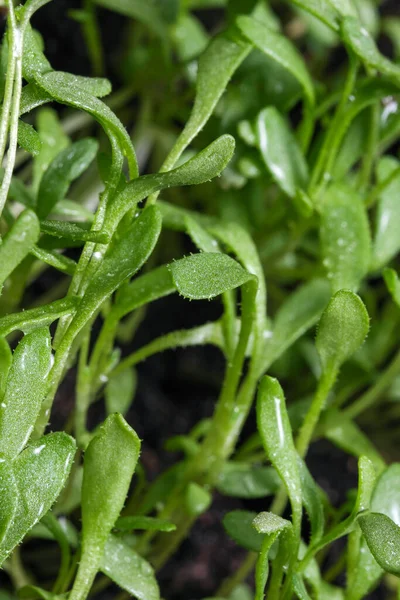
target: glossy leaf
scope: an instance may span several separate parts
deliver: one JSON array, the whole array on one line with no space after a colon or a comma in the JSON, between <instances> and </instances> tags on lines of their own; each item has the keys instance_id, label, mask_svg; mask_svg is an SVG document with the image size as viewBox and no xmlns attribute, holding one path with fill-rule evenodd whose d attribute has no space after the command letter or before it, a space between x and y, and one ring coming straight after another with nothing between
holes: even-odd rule
<instances>
[{"instance_id":1,"label":"glossy leaf","mask_svg":"<svg viewBox=\"0 0 400 600\"><path fill-rule=\"evenodd\" d=\"M39 186L37 198L37 214L40 219L44 219L52 210L58 201L62 200L65 196L71 183L81 175L88 167L95 157L98 149L98 144L96 140L90 138L86 138L74 143L69 147L61 151L53 160L46 171L44 173Z\"/></svg>"},{"instance_id":2,"label":"glossy leaf","mask_svg":"<svg viewBox=\"0 0 400 600\"><path fill-rule=\"evenodd\" d=\"M174 166L184 150L196 136L208 120L233 74L251 50L251 45L238 37L226 32L212 39L206 50L201 56L198 63L198 70L196 84L196 97L191 115L164 164L162 170L167 172Z\"/></svg>"},{"instance_id":3,"label":"glossy leaf","mask_svg":"<svg viewBox=\"0 0 400 600\"><path fill-rule=\"evenodd\" d=\"M74 314L80 301L77 297L71 296L37 308L27 310L0 318L0 336L6 336L13 331L18 330L22 331L26 334L40 327L44 327L49 325L56 320L62 317Z\"/></svg>"},{"instance_id":4,"label":"glossy leaf","mask_svg":"<svg viewBox=\"0 0 400 600\"><path fill-rule=\"evenodd\" d=\"M359 58L369 67L375 68L388 78L392 79L400 86L400 67L389 60L380 53L373 39L369 33L364 27L360 27L360 23L358 19L354 17L348 16L343 19L341 26L341 30L344 41Z\"/></svg>"},{"instance_id":5,"label":"glossy leaf","mask_svg":"<svg viewBox=\"0 0 400 600\"><path fill-rule=\"evenodd\" d=\"M118 519L115 524L115 528L121 531L132 531L136 530L155 531L170 532L176 530L176 525L171 522L161 519L143 516L125 516Z\"/></svg>"},{"instance_id":6,"label":"glossy leaf","mask_svg":"<svg viewBox=\"0 0 400 600\"><path fill-rule=\"evenodd\" d=\"M217 486L218 491L223 495L241 498L263 498L273 494L279 489L281 480L275 470L271 467L252 466L244 463L231 462L226 464L224 470L221 474L218 481Z\"/></svg>"},{"instance_id":7,"label":"glossy leaf","mask_svg":"<svg viewBox=\"0 0 400 600\"><path fill-rule=\"evenodd\" d=\"M51 507L57 498L69 474L76 448L75 441L69 436L62 432L56 432L43 437L30 444L13 462L12 467L15 480L18 502L14 520L9 526L0 544L0 565L16 545L20 543L25 535L43 516Z\"/></svg>"},{"instance_id":8,"label":"glossy leaf","mask_svg":"<svg viewBox=\"0 0 400 600\"><path fill-rule=\"evenodd\" d=\"M47 376L52 365L51 342L48 328L40 328L24 336L14 352L13 361L8 376L4 396L0 408L0 455L9 459L16 457L26 445L31 434L43 400L46 392L47 384Z\"/></svg>"},{"instance_id":9,"label":"glossy leaf","mask_svg":"<svg viewBox=\"0 0 400 600\"><path fill-rule=\"evenodd\" d=\"M370 259L370 237L368 221L364 204L362 198L348 187L341 185L333 185L326 191L321 208L321 227L320 232L323 260L334 293L340 289L358 290L360 283L368 271Z\"/></svg>"},{"instance_id":10,"label":"glossy leaf","mask_svg":"<svg viewBox=\"0 0 400 600\"><path fill-rule=\"evenodd\" d=\"M60 72L49 72L36 79L39 85L58 102L63 103L84 111L92 115L103 127L110 139L112 145L114 140L117 140L121 150L126 157L128 162L131 178L137 177L138 170L135 152L130 139L125 129L119 120L111 110L101 101L94 96L87 93L85 89L72 83L69 77L64 77L65 74Z\"/></svg>"},{"instance_id":11,"label":"glossy leaf","mask_svg":"<svg viewBox=\"0 0 400 600\"><path fill-rule=\"evenodd\" d=\"M264 537L264 535L257 532L253 526L253 522L258 513L241 510L235 510L226 514L223 519L223 526L230 537L239 545L251 551L258 552L260 551Z\"/></svg>"},{"instance_id":12,"label":"glossy leaf","mask_svg":"<svg viewBox=\"0 0 400 600\"><path fill-rule=\"evenodd\" d=\"M242 285L255 278L246 271L235 261L225 254L215 253L199 253L171 263L170 267L170 271L178 292L187 299L210 299L224 292Z\"/></svg>"},{"instance_id":13,"label":"glossy leaf","mask_svg":"<svg viewBox=\"0 0 400 600\"><path fill-rule=\"evenodd\" d=\"M291 502L293 514L293 523L296 531L300 526L302 511L302 498L301 483L298 462L298 456L294 444L290 424L286 410L285 401L282 389L277 380L270 377L264 377L259 386L257 401L257 426L268 458L279 474L284 484Z\"/></svg>"},{"instance_id":14,"label":"glossy leaf","mask_svg":"<svg viewBox=\"0 0 400 600\"><path fill-rule=\"evenodd\" d=\"M295 196L297 188L305 188L307 184L308 176L307 164L294 136L288 126L283 116L272 106L261 111L257 117L256 126L257 144L260 150L264 162L275 181L286 194L291 197Z\"/></svg>"},{"instance_id":15,"label":"glossy leaf","mask_svg":"<svg viewBox=\"0 0 400 600\"><path fill-rule=\"evenodd\" d=\"M253 17L244 15L237 18L237 25L246 38L257 48L271 58L279 63L293 75L299 82L309 103L314 104L314 88L309 74L305 66L301 56L293 44L283 35L269 28L263 23Z\"/></svg>"},{"instance_id":16,"label":"glossy leaf","mask_svg":"<svg viewBox=\"0 0 400 600\"><path fill-rule=\"evenodd\" d=\"M161 230L161 218L157 207L151 206L144 211L132 224L121 239L112 246L105 256L95 275L92 279L81 302L79 312L70 325L69 334L75 337L82 328L108 297L126 280L135 274L149 257L154 248Z\"/></svg>"},{"instance_id":17,"label":"glossy leaf","mask_svg":"<svg viewBox=\"0 0 400 600\"><path fill-rule=\"evenodd\" d=\"M70 597L71 600L86 597L97 571L100 567L108 536L124 504L131 480L135 470L140 450L140 441L136 434L125 421L121 415L115 414L109 416L89 445L85 453L82 489L82 554L78 572Z\"/></svg>"},{"instance_id":18,"label":"glossy leaf","mask_svg":"<svg viewBox=\"0 0 400 600\"><path fill-rule=\"evenodd\" d=\"M132 403L136 388L137 379L135 371L132 369L126 369L116 378L111 378L107 383L105 390L105 397L107 413L110 414L117 412L125 415Z\"/></svg>"},{"instance_id":19,"label":"glossy leaf","mask_svg":"<svg viewBox=\"0 0 400 600\"><path fill-rule=\"evenodd\" d=\"M376 271L388 263L400 250L400 243L396 224L400 218L400 211L398 199L400 191L400 170L399 173L381 193L379 199L377 207L376 224L376 228L373 247L372 263L371 267ZM391 157L383 157L379 163L377 169L378 185L394 174L399 169L400 165L399 161Z\"/></svg>"},{"instance_id":20,"label":"glossy leaf","mask_svg":"<svg viewBox=\"0 0 400 600\"><path fill-rule=\"evenodd\" d=\"M104 554L101 560L100 570L105 574L120 587L125 590L132 596L138 600L160 600L160 595L154 572L150 564L125 543L124 541L110 534L105 545Z\"/></svg>"},{"instance_id":21,"label":"glossy leaf","mask_svg":"<svg viewBox=\"0 0 400 600\"><path fill-rule=\"evenodd\" d=\"M10 230L4 238L0 247L0 289L5 280L9 276L25 257L39 238L40 230L39 223L37 218L33 211L27 209L18 217Z\"/></svg>"},{"instance_id":22,"label":"glossy leaf","mask_svg":"<svg viewBox=\"0 0 400 600\"><path fill-rule=\"evenodd\" d=\"M359 522L369 548L375 559L384 571L400 576L400 527L393 522L390 518L383 514L379 513L372 513L359 517Z\"/></svg>"},{"instance_id":23,"label":"glossy leaf","mask_svg":"<svg viewBox=\"0 0 400 600\"><path fill-rule=\"evenodd\" d=\"M341 290L334 295L323 313L319 323L316 339L316 346L321 360L323 372L338 372L341 365L353 355L363 343L368 333L369 327L369 316L363 303L357 295L349 291Z\"/></svg>"},{"instance_id":24,"label":"glossy leaf","mask_svg":"<svg viewBox=\"0 0 400 600\"><path fill-rule=\"evenodd\" d=\"M80 241L85 242L87 241L97 243L104 244L108 243L110 239L107 233L100 231L92 230L88 230L77 224L67 222L67 221L46 220L41 222L41 231L51 236L65 239L74 242Z\"/></svg>"}]
</instances>

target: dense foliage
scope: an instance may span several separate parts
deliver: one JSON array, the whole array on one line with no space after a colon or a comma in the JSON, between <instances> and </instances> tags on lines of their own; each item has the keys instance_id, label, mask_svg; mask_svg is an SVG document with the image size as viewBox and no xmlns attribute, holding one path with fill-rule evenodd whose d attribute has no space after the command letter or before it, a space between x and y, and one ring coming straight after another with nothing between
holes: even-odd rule
<instances>
[{"instance_id":1,"label":"dense foliage","mask_svg":"<svg viewBox=\"0 0 400 600\"><path fill-rule=\"evenodd\" d=\"M385 598L400 596L400 464L398 460L400 283L396 270L400 248L400 163L398 159L400 64L400 18L386 15L378 0L86 0L68 16L82 32L94 77L55 71L46 56L46 42L30 22L49 0L29 0L19 7L5 0L6 29L1 46L0 199L0 559L4 570L2 598L84 599L108 589L142 600L161 600L156 572L170 561L198 518L209 511L215 495L257 500L263 511L229 510L222 519L226 534L249 553L214 593L213 600L289 600L361 600L379 585ZM214 345L224 359L225 371L213 413L182 434L168 439L165 452L175 452L176 462L152 481L140 457L141 443L129 414L137 384L136 365L167 349ZM346 501L338 506L309 472L308 450L321 438L358 461L358 489L349 489ZM135 341L154 302L173 293L185 298L188 314L212 299L220 316L187 329L161 333L140 347ZM114 92L105 76L112 50L102 43L109 11L117 12L122 30ZM61 431L51 432L53 401L75 381L74 407ZM26 568L24 545L33 543L41 569ZM47 549L59 551L59 573L46 572ZM341 473L324 473L333 488ZM151 408L142 419L152 421Z\"/></svg>"}]
</instances>

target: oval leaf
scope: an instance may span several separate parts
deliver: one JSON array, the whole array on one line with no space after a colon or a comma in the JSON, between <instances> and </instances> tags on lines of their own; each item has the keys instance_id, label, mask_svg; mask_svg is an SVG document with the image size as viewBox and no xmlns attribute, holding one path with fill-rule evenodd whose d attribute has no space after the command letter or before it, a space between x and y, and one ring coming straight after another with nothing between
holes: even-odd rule
<instances>
[{"instance_id":1,"label":"oval leaf","mask_svg":"<svg viewBox=\"0 0 400 600\"><path fill-rule=\"evenodd\" d=\"M292 505L294 527L296 531L300 527L302 511L302 493L298 462L298 455L294 445L289 419L287 414L283 392L277 380L270 377L264 377L261 381L258 392L257 401L257 426L268 458L279 474L285 486Z\"/></svg>"},{"instance_id":2,"label":"oval leaf","mask_svg":"<svg viewBox=\"0 0 400 600\"><path fill-rule=\"evenodd\" d=\"M321 209L321 225L320 234L322 246L323 261L332 284L332 291L336 292L340 289L347 289L357 291L363 278L368 272L370 260L370 237L368 220L365 207L362 198L349 187L342 185L336 185L330 187L325 194Z\"/></svg>"},{"instance_id":3,"label":"oval leaf","mask_svg":"<svg viewBox=\"0 0 400 600\"><path fill-rule=\"evenodd\" d=\"M367 336L369 328L369 317L365 307L359 296L349 291L341 290L334 295L322 315L318 328L316 339L316 345L321 361L323 371L327 373L339 370L340 366L354 354L362 344Z\"/></svg>"},{"instance_id":4,"label":"oval leaf","mask_svg":"<svg viewBox=\"0 0 400 600\"><path fill-rule=\"evenodd\" d=\"M257 144L259 148L265 164L276 182L288 196L293 197L296 195L296 189L306 187L308 178L308 171L307 164L298 144L287 124L284 118L275 107L270 107L261 111L257 118L256 124Z\"/></svg>"},{"instance_id":5,"label":"oval leaf","mask_svg":"<svg viewBox=\"0 0 400 600\"><path fill-rule=\"evenodd\" d=\"M13 356L13 362L8 375L4 396L0 408L0 455L12 459L24 448L31 434L47 389L47 376L52 365L51 341L48 329L43 328L26 335L18 345Z\"/></svg>"}]
</instances>

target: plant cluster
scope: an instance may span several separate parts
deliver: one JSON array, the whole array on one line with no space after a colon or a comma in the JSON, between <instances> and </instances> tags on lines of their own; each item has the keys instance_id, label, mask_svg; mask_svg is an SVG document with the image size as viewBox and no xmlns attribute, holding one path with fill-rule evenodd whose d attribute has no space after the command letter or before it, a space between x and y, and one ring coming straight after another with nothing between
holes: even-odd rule
<instances>
[{"instance_id":1,"label":"plant cluster","mask_svg":"<svg viewBox=\"0 0 400 600\"><path fill-rule=\"evenodd\" d=\"M223 581L211 600L291 600L361 600L380 584L387 598L400 595L400 463L396 463L399 409L400 354L397 333L400 322L400 282L395 268L400 246L400 163L396 155L400 124L397 102L400 85L400 19L385 17L377 0L246 0L86 0L70 16L81 26L94 74L93 78L55 70L45 56L45 42L30 22L36 11L51 0L28 0L19 7L5 0L7 27L1 44L0 199L0 562L7 575L2 597L84 600L115 584L137 600L161 600L156 574L183 543L196 520L211 507L214 492L242 499L259 499L264 511L229 511L222 521L227 535L249 552L240 568ZM151 482L140 458L141 441L128 421L136 387L136 365L170 348L214 345L225 359L225 372L213 414L197 423L192 430L168 440L166 448L181 457ZM190 312L204 299L219 303L220 317L192 328L162 334L129 354L129 348L152 303L173 293L185 298ZM337 507L311 475L306 459L311 444L322 438L358 460L358 487ZM103 49L99 13L113 11L123 16L126 29L119 72L122 88L113 94L104 73L108 49ZM43 579L24 565L24 541L59 548L59 573ZM62 431L48 432L54 399L68 372L76 377L74 408ZM104 422L92 422L88 413L95 404L107 413ZM256 429L243 435L255 399ZM203 17L210 9L217 26L208 31ZM392 59L380 52L376 40L386 40ZM129 134L117 114L134 129ZM52 283L39 293L43 279Z\"/></svg>"}]
</instances>

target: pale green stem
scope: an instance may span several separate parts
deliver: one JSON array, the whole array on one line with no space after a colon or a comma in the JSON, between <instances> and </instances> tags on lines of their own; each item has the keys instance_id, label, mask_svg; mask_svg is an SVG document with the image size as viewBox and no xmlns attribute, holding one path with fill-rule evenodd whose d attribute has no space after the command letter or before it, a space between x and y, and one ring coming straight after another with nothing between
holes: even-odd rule
<instances>
[{"instance_id":1,"label":"pale green stem","mask_svg":"<svg viewBox=\"0 0 400 600\"><path fill-rule=\"evenodd\" d=\"M0 125L0 164L2 163L4 156L7 140L12 100L13 95L15 71L15 58L13 50L16 25L14 9L12 0L8 0L7 5L9 7L8 28L8 52L7 69L5 87L2 111L2 115Z\"/></svg>"},{"instance_id":2,"label":"pale green stem","mask_svg":"<svg viewBox=\"0 0 400 600\"><path fill-rule=\"evenodd\" d=\"M387 368L379 377L376 383L370 389L351 405L347 408L343 410L343 415L347 418L353 419L376 403L385 391L390 385L395 377L400 373L400 350L395 356Z\"/></svg>"},{"instance_id":3,"label":"pale green stem","mask_svg":"<svg viewBox=\"0 0 400 600\"><path fill-rule=\"evenodd\" d=\"M8 51L12 58L12 63L8 62L11 69L10 78L7 73L7 80L5 94L7 95L3 108L3 119L7 120L5 126L5 130L0 131L0 157L4 156L4 145L6 141L8 120L8 114L11 108L9 119L10 129L10 138L6 164L3 180L0 189L0 216L4 208L6 202L14 168L17 147L18 127L19 110L22 87L22 62L23 40L23 29L18 27L16 23L14 9L12 2L9 2L10 43ZM13 79L11 98L9 89L7 89L7 83Z\"/></svg>"}]
</instances>

